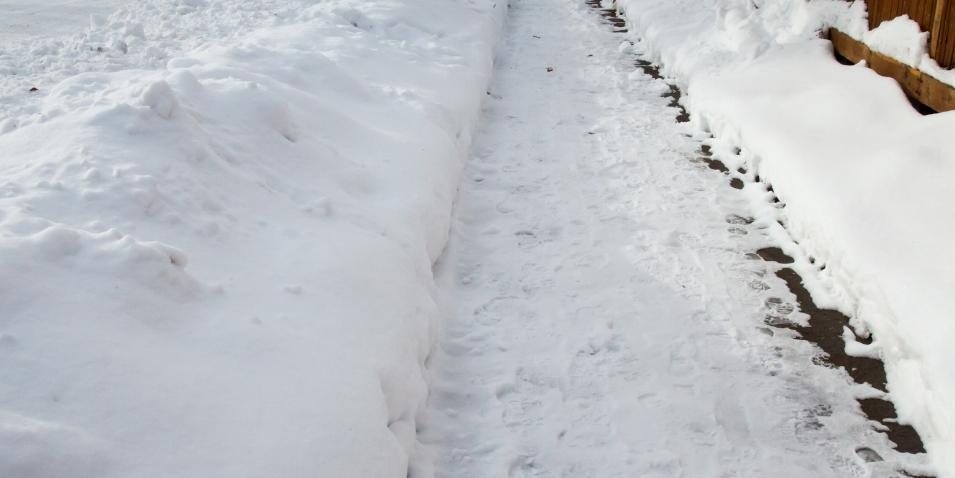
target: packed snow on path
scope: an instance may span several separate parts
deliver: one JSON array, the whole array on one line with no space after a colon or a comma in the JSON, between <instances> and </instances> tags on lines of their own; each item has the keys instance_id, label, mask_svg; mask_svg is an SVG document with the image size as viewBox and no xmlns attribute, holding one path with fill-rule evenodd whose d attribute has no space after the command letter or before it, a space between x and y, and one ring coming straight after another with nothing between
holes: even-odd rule
<instances>
[{"instance_id":1,"label":"packed snow on path","mask_svg":"<svg viewBox=\"0 0 955 478\"><path fill-rule=\"evenodd\" d=\"M771 265L747 255L784 235L765 202L758 206L727 185L727 179L695 161L702 139L692 127L674 122L678 110L667 106L667 84L635 70L633 48L580 2L528 0L512 2L506 35L480 129L460 192L450 248L438 266L447 318L432 365L433 392L421 424L423 448L416 475L447 478L518 477L676 477L680 476L895 477L901 467L918 472L922 456L898 454L859 411L854 397L873 390L852 384L844 371L812 365L818 350L784 330L764 327L766 315L805 321Z\"/></svg>"},{"instance_id":2,"label":"packed snow on path","mask_svg":"<svg viewBox=\"0 0 955 478\"><path fill-rule=\"evenodd\" d=\"M422 372L437 318L430 267L445 245L454 191L488 80L503 7L489 1L410 0L406 1L149 0L134 3L69 35L10 42L0 49L0 260L0 476L14 478L405 477L415 445L415 418L428 392Z\"/></svg>"},{"instance_id":3,"label":"packed snow on path","mask_svg":"<svg viewBox=\"0 0 955 478\"><path fill-rule=\"evenodd\" d=\"M631 43L607 30L578 0L515 0L493 87L487 89L506 4L491 0L149 0L130 2L36 3L0 0L18 18L45 18L0 41L0 359L0 476L23 478L284 477L693 476L889 476L925 470L922 456L899 455L859 412L855 399L876 391L849 383L845 372L811 365L819 350L782 329L765 328L765 317L805 321L771 265L746 254L786 237L763 190L731 191L724 178L694 163L703 125L715 132L718 153L745 146L736 163L773 180L805 249L786 243L814 291L858 315L879 339L868 351L888 360L892 395L943 461L953 428L944 407L954 388L942 368L951 334L938 319L948 300L926 284L945 283L951 220L944 185L952 183L948 157L936 147L950 130L950 119L907 116L895 87L861 68L835 67L815 35L821 17L784 0L671 0L620 0L636 23ZM678 125L662 94L668 86L633 69L634 53L659 58L690 91L696 125ZM873 129L874 146L836 127L879 116L901 118L904 128ZM920 169L874 153L911 132ZM752 84L717 69L719 63L742 68L766 59ZM483 102L484 122L462 183L460 173ZM875 192L898 176L911 179L884 199ZM873 156L892 167L883 178L863 167ZM831 17L846 11L845 2L816 0ZM813 180L856 178L847 191ZM810 252L830 266L821 274L805 260ZM844 201L849 194L876 201L875 209ZM795 87L819 79L823 87L801 96ZM903 247L913 229L926 253ZM451 209L459 184L458 206L450 245ZM834 90L849 98L827 106Z\"/></svg>"},{"instance_id":4,"label":"packed snow on path","mask_svg":"<svg viewBox=\"0 0 955 478\"><path fill-rule=\"evenodd\" d=\"M787 249L807 269L825 269L810 286L817 302L838 308L853 318L856 331L873 333L875 344L863 347L850 342L850 353L879 357L886 363L889 397L897 406L901 422L912 424L921 436L939 475L955 478L955 376L950 369L955 360L955 321L951 320L955 306L955 201L949 191L955 179L955 156L950 145L955 125L955 112L923 116L914 110L895 81L878 75L861 65L845 66L834 61L830 42L819 37L830 24L849 32L860 25L862 2L765 0L755 3L748 0L619 0L630 24L632 38L664 67L665 72L687 87L687 104L698 127L716 136L718 156L732 169L746 167L748 180L759 176L787 206L780 217L798 242ZM757 200L765 193L758 184L746 189Z\"/></svg>"}]
</instances>

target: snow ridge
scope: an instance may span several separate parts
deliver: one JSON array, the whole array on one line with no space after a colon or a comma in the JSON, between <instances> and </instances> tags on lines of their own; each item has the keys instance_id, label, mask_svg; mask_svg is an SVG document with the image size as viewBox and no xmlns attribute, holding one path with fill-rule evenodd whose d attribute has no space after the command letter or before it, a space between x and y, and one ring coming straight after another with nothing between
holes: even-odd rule
<instances>
[{"instance_id":1,"label":"snow ridge","mask_svg":"<svg viewBox=\"0 0 955 478\"><path fill-rule=\"evenodd\" d=\"M793 256L816 259L810 275L823 279L807 285L817 301L855 318L854 329L875 334L877 343L863 353L878 356L886 363L889 391L902 422L916 427L940 476L955 476L955 417L949 409L955 398L955 377L945 371L955 359L950 344L955 328L952 322L955 252L949 245L955 237L955 208L946 190L955 177L955 158L944 147L953 127L953 114L947 113L923 117L914 111L895 82L861 66L847 67L834 62L830 43L818 37L829 24L858 35L864 24L860 2L764 0L759 2L741 1L680 0L663 3L644 0L619 0L618 4L628 17L636 41L664 66L663 70L687 88L687 105L698 127L715 135L718 155L732 170L743 166L749 175L770 183L786 207L780 218L800 244L790 244ZM764 191L751 192L755 201L764 201Z\"/></svg>"},{"instance_id":2,"label":"snow ridge","mask_svg":"<svg viewBox=\"0 0 955 478\"><path fill-rule=\"evenodd\" d=\"M452 200L488 79L504 7L490 1L406 1L267 2L235 0L154 0L133 3L108 18L94 18L88 32L71 38L13 44L0 55L2 120L0 133L0 260L5 272L0 281L0 451L0 475L20 478L269 476L404 477L415 445L416 414L428 393L423 368L432 344L435 307L431 266L445 245Z\"/></svg>"}]
</instances>

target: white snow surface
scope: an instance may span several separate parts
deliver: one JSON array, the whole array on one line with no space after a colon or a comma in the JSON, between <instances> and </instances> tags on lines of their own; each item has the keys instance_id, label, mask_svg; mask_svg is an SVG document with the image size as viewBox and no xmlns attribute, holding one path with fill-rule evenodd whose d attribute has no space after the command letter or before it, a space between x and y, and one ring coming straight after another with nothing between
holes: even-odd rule
<instances>
[{"instance_id":1,"label":"white snow surface","mask_svg":"<svg viewBox=\"0 0 955 478\"><path fill-rule=\"evenodd\" d=\"M816 37L827 25L858 22L858 7L844 2L674 0L670 2L620 0L636 39L689 93L688 104L698 127L713 133L723 160L733 169L741 165L771 184L786 206L782 217L799 245L792 244L789 251L800 257L813 256L825 269L809 284L818 302L837 306L855 318L857 327L875 334L879 353L886 363L891 395L903 422L912 423L922 436L939 476L955 477L955 416L950 405L955 402L954 348L955 277L951 272L955 262L955 204L948 191L955 180L955 156L947 145L955 126L955 112L922 117L911 108L896 83L861 66L845 67L833 61L830 44ZM743 148L739 157L731 152L737 145Z\"/></svg>"},{"instance_id":2,"label":"white snow surface","mask_svg":"<svg viewBox=\"0 0 955 478\"><path fill-rule=\"evenodd\" d=\"M928 32L922 32L918 24L906 15L904 15L882 23L874 29L866 32L862 35L862 40L872 49L885 54L905 64L919 67L922 60L928 58Z\"/></svg>"},{"instance_id":3,"label":"white snow surface","mask_svg":"<svg viewBox=\"0 0 955 478\"><path fill-rule=\"evenodd\" d=\"M629 16L632 45L613 33L579 0L516 0L492 89L486 92L506 5L495 0L163 0L87 2L1 0L0 50L0 265L0 476L21 478L106 477L365 477L898 476L899 470L955 477L955 378L947 372L952 337L955 209L945 191L955 178L949 140L954 115L917 116L894 84L863 68L838 66L818 32L828 24L862 35L860 2L781 0L618 0ZM897 453L860 413L855 397L879 395L837 370L811 365L818 349L762 322L768 313L805 321L771 265L746 254L781 240L820 304L840 307L877 336L872 346L849 341L850 353L884 358L900 417L918 428L932 459ZM693 160L702 142L712 142L721 160L770 182L787 208L768 205L767 192L749 181L741 193ZM693 126L673 123L664 83L633 70L633 53L655 59L688 92ZM483 101L486 107L474 149L469 150Z\"/></svg>"},{"instance_id":4,"label":"white snow surface","mask_svg":"<svg viewBox=\"0 0 955 478\"><path fill-rule=\"evenodd\" d=\"M404 477L415 445L415 420L427 392L422 367L431 348L436 313L431 266L445 246L452 200L491 69L491 58L504 7L484 0L333 1L151 0L131 3L109 17L93 17L72 36L13 39L0 49L0 250L0 455L0 476L22 478L107 477Z\"/></svg>"},{"instance_id":5,"label":"white snow surface","mask_svg":"<svg viewBox=\"0 0 955 478\"><path fill-rule=\"evenodd\" d=\"M434 390L420 428L423 448L413 476L450 478L653 477L898 477L901 470L921 474L925 455L900 455L859 411L855 396L879 396L873 388L853 385L846 372L813 364L820 351L788 330L765 326L766 319L802 322L807 318L794 310L794 297L774 274L779 266L759 260L752 252L786 238L765 190L752 184L740 192L728 186L729 178L706 167L697 157L707 135L674 120L679 111L668 106L667 85L635 69L634 61L641 50L600 22L597 12L577 1L524 0L512 2L490 95L461 188L449 249L437 266L447 320L431 365ZM805 266L804 277L815 277L819 272Z\"/></svg>"},{"instance_id":6,"label":"white snow surface","mask_svg":"<svg viewBox=\"0 0 955 478\"><path fill-rule=\"evenodd\" d=\"M868 30L867 22L861 17L864 15L862 2L857 2L850 9L851 13L837 20L833 25L853 37L863 42L873 50L879 52L930 75L941 81L955 86L955 70L943 68L930 56L928 44L930 34L921 30L920 26L905 14L890 20L884 21L874 29Z\"/></svg>"},{"instance_id":7,"label":"white snow surface","mask_svg":"<svg viewBox=\"0 0 955 478\"><path fill-rule=\"evenodd\" d=\"M129 0L0 0L0 43L13 40L34 39L41 36L47 37L73 34L89 24L91 16L108 16L118 7Z\"/></svg>"},{"instance_id":8,"label":"white snow surface","mask_svg":"<svg viewBox=\"0 0 955 478\"><path fill-rule=\"evenodd\" d=\"M955 86L955 70L943 68L930 56L928 44L930 34L921 30L920 25L905 14L893 19L884 21L871 30L868 29L864 2L856 1L849 7L849 13L838 18L832 25L865 44L873 50L886 55L930 75L943 82Z\"/></svg>"}]
</instances>

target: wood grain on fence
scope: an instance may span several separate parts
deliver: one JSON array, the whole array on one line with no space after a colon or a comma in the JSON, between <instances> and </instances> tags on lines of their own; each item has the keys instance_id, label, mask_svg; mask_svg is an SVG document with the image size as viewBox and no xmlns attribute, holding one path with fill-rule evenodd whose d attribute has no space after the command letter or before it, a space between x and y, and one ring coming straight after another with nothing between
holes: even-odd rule
<instances>
[{"instance_id":1,"label":"wood grain on fence","mask_svg":"<svg viewBox=\"0 0 955 478\"><path fill-rule=\"evenodd\" d=\"M902 15L907 15L912 19L917 22L924 31L930 31L935 16L936 0L866 0L869 14L869 25L870 29L878 26L884 21L890 20Z\"/></svg>"},{"instance_id":2,"label":"wood grain on fence","mask_svg":"<svg viewBox=\"0 0 955 478\"><path fill-rule=\"evenodd\" d=\"M955 67L955 1L949 0L937 0L939 3L936 14L935 23L931 31L932 41L932 49L931 54L942 67L949 68Z\"/></svg>"},{"instance_id":3,"label":"wood grain on fence","mask_svg":"<svg viewBox=\"0 0 955 478\"><path fill-rule=\"evenodd\" d=\"M866 0L869 17L869 29L877 28L881 23L903 15L907 15L918 24L922 30L930 32L930 54L943 68L952 68L955 64L955 0Z\"/></svg>"}]
</instances>

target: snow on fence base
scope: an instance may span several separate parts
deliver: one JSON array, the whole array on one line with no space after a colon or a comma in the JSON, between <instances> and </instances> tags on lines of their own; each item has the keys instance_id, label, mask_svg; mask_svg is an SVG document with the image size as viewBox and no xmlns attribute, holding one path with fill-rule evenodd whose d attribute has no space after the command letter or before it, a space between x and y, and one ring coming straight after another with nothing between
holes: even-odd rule
<instances>
[{"instance_id":1,"label":"snow on fence base","mask_svg":"<svg viewBox=\"0 0 955 478\"><path fill-rule=\"evenodd\" d=\"M865 44L832 27L829 32L829 37L837 54L854 63L865 61L867 66L881 75L895 79L903 90L913 99L937 112L955 110L955 87L942 82L934 77L882 53L874 51Z\"/></svg>"},{"instance_id":2,"label":"snow on fence base","mask_svg":"<svg viewBox=\"0 0 955 478\"><path fill-rule=\"evenodd\" d=\"M818 357L818 365L842 369L856 384L869 386L885 394L887 379L884 364L877 356L849 354L849 350L864 350L873 343L873 337L860 337L851 325L852 318L837 310L817 305L797 268L805 274L804 268L792 265L797 261L778 247L763 247L754 254L768 263L773 263L774 274L785 283L788 290L795 296L799 311L809 317L807 323L803 324L790 320L785 313L778 312L785 307L774 305L765 320L766 326L793 331L803 340L813 343L824 353ZM923 440L912 426L899 423L895 405L884 396L867 397L855 399L868 420L879 423L878 429L888 437L897 452L909 454L925 454ZM733 172L715 155L710 144L703 144L693 162L700 162L713 171L732 178L727 185L742 191L748 182L773 194L770 201L781 208L785 207L775 195L773 188L758 177L746 177L745 167ZM658 65L639 57L634 62L636 68L652 78L666 82L668 89L662 96L671 100L669 106L678 112L675 121L681 123L690 122L689 113L681 103L682 91L662 75ZM615 5L606 9L599 0L588 0L586 4L597 11L614 32L628 32L627 25ZM750 224L754 218L737 218L741 223ZM909 463L912 469L904 470L906 474L915 473L915 465ZM785 226L780 218L780 226ZM876 451L868 450L877 456Z\"/></svg>"},{"instance_id":3,"label":"snow on fence base","mask_svg":"<svg viewBox=\"0 0 955 478\"><path fill-rule=\"evenodd\" d=\"M865 0L868 12L868 25L870 30L877 28L884 22L906 15L920 26L922 31L930 32L930 54L943 68L952 68L955 64L955 2L948 0Z\"/></svg>"},{"instance_id":4,"label":"snow on fence base","mask_svg":"<svg viewBox=\"0 0 955 478\"><path fill-rule=\"evenodd\" d=\"M955 180L955 158L947 146L955 118L951 113L923 116L914 111L895 81L866 68L841 66L833 59L832 44L818 35L834 25L844 32L865 32L865 13L860 3L818 0L811 2L766 1L757 6L748 1L650 0L617 0L635 40L684 90L694 123L718 137L714 149L728 151L739 146L744 154L725 157L730 168L741 167L772 182L779 198L787 204L787 222L802 249L826 266L823 282L807 286L823 306L835 308L855 318L854 324L867 329L878 339L879 354L886 364L889 394L898 407L899 421L916 427L939 477L955 477L955 415L951 411L955 389L955 376L947 372L955 358L951 345L955 330L950 314L955 307L952 267L955 255L949 245L955 235L955 209L948 191Z\"/></svg>"}]
</instances>

